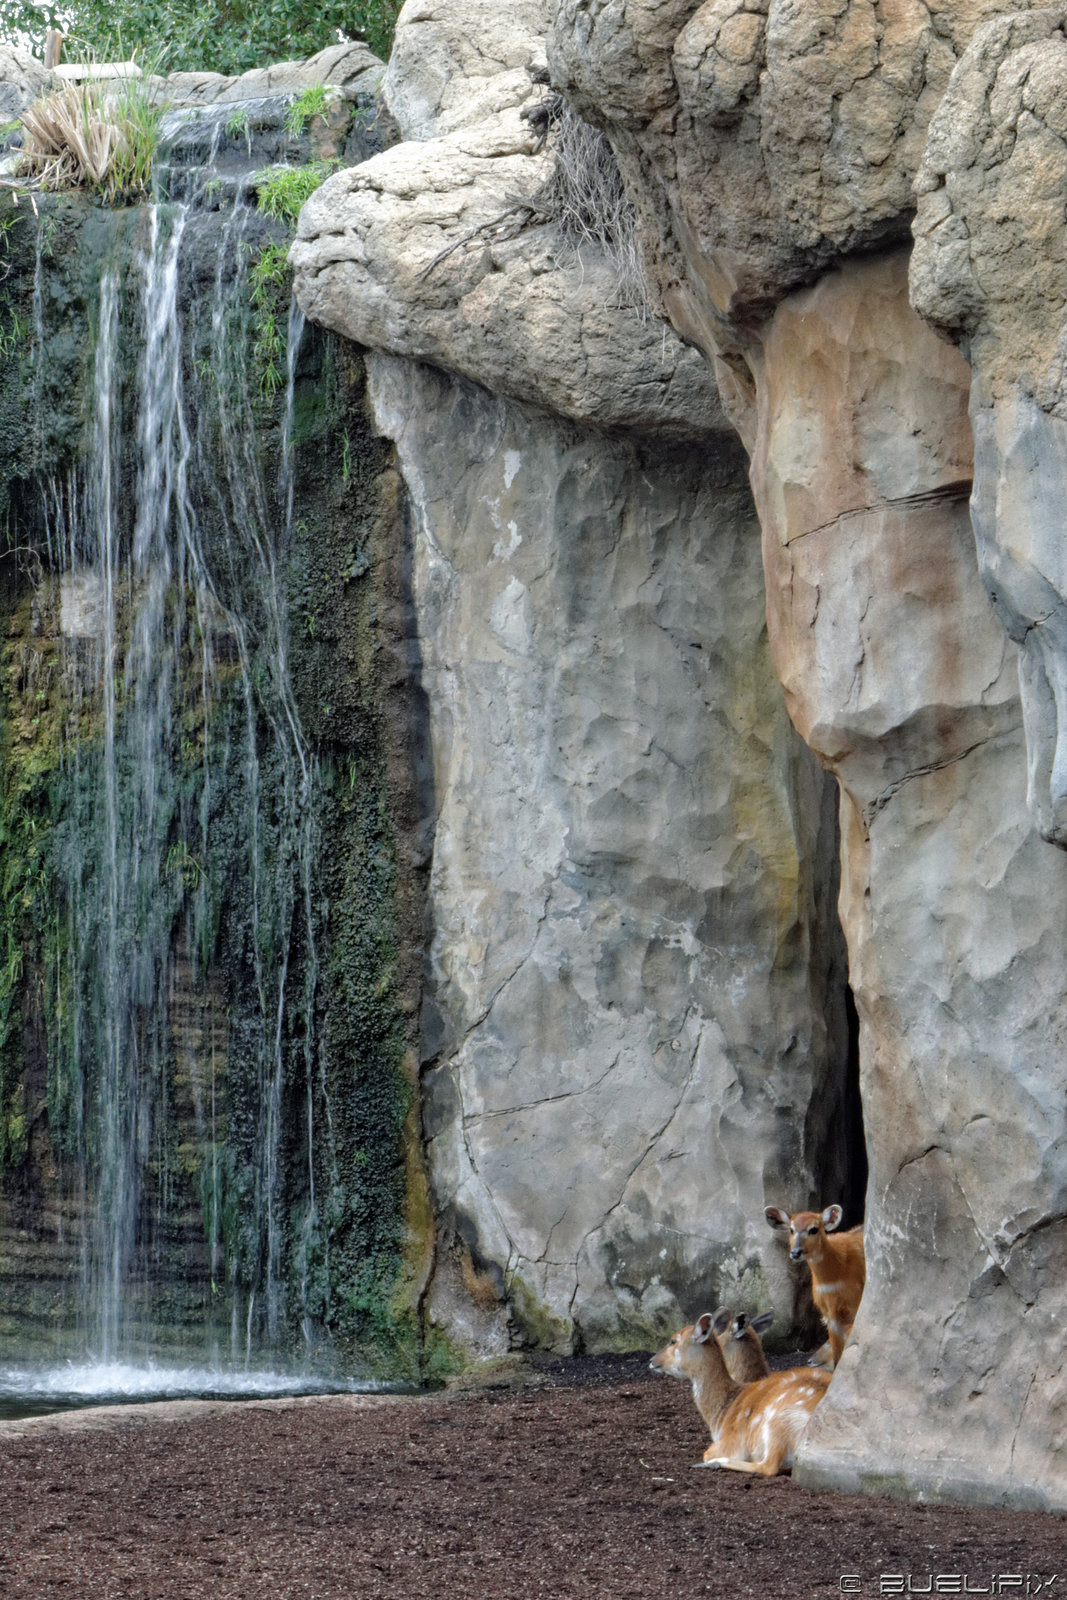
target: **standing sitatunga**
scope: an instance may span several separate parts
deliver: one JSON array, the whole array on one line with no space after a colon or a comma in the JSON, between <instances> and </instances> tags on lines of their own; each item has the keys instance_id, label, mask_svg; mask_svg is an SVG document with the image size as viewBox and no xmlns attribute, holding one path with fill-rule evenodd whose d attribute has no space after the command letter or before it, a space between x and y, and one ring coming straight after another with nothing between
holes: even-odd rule
<instances>
[{"instance_id":1,"label":"standing sitatunga","mask_svg":"<svg viewBox=\"0 0 1067 1600\"><path fill-rule=\"evenodd\" d=\"M829 1360L824 1348L812 1358L814 1363L836 1367L852 1328L865 1285L865 1256L862 1226L835 1234L843 1215L842 1206L834 1204L821 1213L803 1212L790 1216L780 1208L768 1207L765 1211L766 1220L773 1229L788 1229L791 1261L805 1260L810 1268L814 1304L828 1329Z\"/></svg>"}]
</instances>

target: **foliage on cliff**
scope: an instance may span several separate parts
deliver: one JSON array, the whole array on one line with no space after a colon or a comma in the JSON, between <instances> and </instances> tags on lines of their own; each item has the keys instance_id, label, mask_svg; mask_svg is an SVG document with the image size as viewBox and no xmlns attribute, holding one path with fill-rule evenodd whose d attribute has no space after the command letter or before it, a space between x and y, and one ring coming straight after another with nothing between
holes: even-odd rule
<instances>
[{"instance_id":1,"label":"foliage on cliff","mask_svg":"<svg viewBox=\"0 0 1067 1600\"><path fill-rule=\"evenodd\" d=\"M67 33L73 51L85 51L101 59L138 54L153 57L166 44L166 70L210 70L234 74L278 60L306 57L334 43L340 31L348 37L361 36L382 59L389 55L399 0L232 0L90 0L5 0L0 16L0 43L29 39L40 54L46 31L54 27Z\"/></svg>"},{"instance_id":2,"label":"foliage on cliff","mask_svg":"<svg viewBox=\"0 0 1067 1600\"><path fill-rule=\"evenodd\" d=\"M23 115L24 140L18 173L36 177L44 188L92 187L111 201L132 199L148 192L163 108L152 104L142 79L130 79L117 97L105 93L101 83L69 84L36 102Z\"/></svg>"},{"instance_id":3,"label":"foliage on cliff","mask_svg":"<svg viewBox=\"0 0 1067 1600\"><path fill-rule=\"evenodd\" d=\"M368 431L359 361L314 329L286 344L287 292L270 302L282 348L274 382L250 384L267 312L253 296L254 260L284 260L279 221L250 213L221 261L217 211L103 207L75 192L0 203L0 1183L8 1220L0 1236L6 1307L38 1331L72 1326L84 1282L61 1263L57 1293L40 1294L40 1275L12 1266L11 1238L47 1254L50 1196L77 1192L91 1260L104 1260L98 1216L126 1216L112 1236L131 1241L118 1326L140 1339L227 1338L235 1325L246 1345L333 1352L351 1367L410 1379L433 1367L441 1352L424 1342L417 1308L429 1229L412 1091L420 908L406 860L404 720L385 711L402 620L402 550L388 446ZM178 561L145 551L136 577L106 594L92 583L101 539L130 573L137 509ZM145 439L136 420L152 411L156 370L196 425L196 452L184 455L180 430ZM121 435L110 458L116 494L100 497L101 393ZM150 364L144 355L163 291L175 297L167 323L183 333ZM180 458L190 513L171 525L152 486L177 475ZM210 593L174 579L161 610L144 611L154 573L209 574ZM136 1105L153 1141L132 1147L124 1108ZM91 1320L107 1283L97 1271L84 1314ZM128 1207L112 1175L137 1167ZM135 1064L111 1092L110 1061ZM116 640L114 657L103 648L105 616ZM107 661L132 664L109 680Z\"/></svg>"}]
</instances>

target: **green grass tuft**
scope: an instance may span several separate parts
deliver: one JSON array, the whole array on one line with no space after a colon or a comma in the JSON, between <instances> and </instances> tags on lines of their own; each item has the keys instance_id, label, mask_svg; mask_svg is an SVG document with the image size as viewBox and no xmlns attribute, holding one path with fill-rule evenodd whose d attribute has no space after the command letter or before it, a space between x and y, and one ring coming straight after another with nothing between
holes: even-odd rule
<instances>
[{"instance_id":1,"label":"green grass tuft","mask_svg":"<svg viewBox=\"0 0 1067 1600\"><path fill-rule=\"evenodd\" d=\"M283 220L295 227L301 207L322 184L334 168L323 162L315 162L303 167L275 166L257 176L257 208L265 215Z\"/></svg>"}]
</instances>

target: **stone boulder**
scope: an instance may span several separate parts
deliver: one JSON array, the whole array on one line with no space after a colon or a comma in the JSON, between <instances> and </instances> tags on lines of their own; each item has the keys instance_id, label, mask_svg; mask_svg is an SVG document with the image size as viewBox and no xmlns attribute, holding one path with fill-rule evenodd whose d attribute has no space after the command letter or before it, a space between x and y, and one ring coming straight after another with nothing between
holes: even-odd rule
<instances>
[{"instance_id":1,"label":"stone boulder","mask_svg":"<svg viewBox=\"0 0 1067 1600\"><path fill-rule=\"evenodd\" d=\"M299 234L291 250L296 295L308 317L364 345L427 361L472 378L497 393L608 427L641 428L693 437L722 415L713 381L699 354L632 305L621 304L610 258L594 246L575 252L551 226L526 227L522 200L534 196L546 177L547 157L534 154L536 139L514 109L498 119L420 144L403 143L355 169L338 173L313 195L301 212Z\"/></svg>"},{"instance_id":2,"label":"stone boulder","mask_svg":"<svg viewBox=\"0 0 1067 1600\"><path fill-rule=\"evenodd\" d=\"M721 411L714 384L698 353L628 297L610 250L592 240L576 248L544 214L541 193L552 163L541 124L522 114L545 108L543 0L503 8L497 0L472 0L445 6L424 0L404 6L382 94L405 139L378 158L330 179L304 207L291 257L296 295L308 317L366 346L427 361L473 379L499 394L597 424L694 436L720 423Z\"/></svg>"},{"instance_id":3,"label":"stone boulder","mask_svg":"<svg viewBox=\"0 0 1067 1600\"><path fill-rule=\"evenodd\" d=\"M10 122L18 118L34 101L50 91L55 85L54 74L29 52L16 46L2 45L0 49L0 123Z\"/></svg>"},{"instance_id":4,"label":"stone boulder","mask_svg":"<svg viewBox=\"0 0 1067 1600\"><path fill-rule=\"evenodd\" d=\"M359 104L370 103L376 96L385 73L385 65L361 42L347 42L328 47L306 60L278 63L231 77L216 72L175 72L160 81L160 95L168 105L207 105L296 95L305 89L322 85L336 90L344 100Z\"/></svg>"},{"instance_id":5,"label":"stone boulder","mask_svg":"<svg viewBox=\"0 0 1067 1600\"><path fill-rule=\"evenodd\" d=\"M982 573L1001 622L1021 649L1031 811L1043 836L1067 848L1067 574L1062 527L1067 491L1067 385L1063 374L1067 339L1067 237L1061 197L1067 181L1067 8L1061 6L988 23L962 59L933 123L920 179L911 285L914 304L931 322L965 345L974 375L971 409L975 443L975 487L972 510Z\"/></svg>"},{"instance_id":6,"label":"stone boulder","mask_svg":"<svg viewBox=\"0 0 1067 1600\"><path fill-rule=\"evenodd\" d=\"M552 158L539 131L522 112L543 107L546 94L526 70L544 51L529 23L538 9L528 4L506 28L500 6L479 0L469 8L405 7L385 88L388 103L407 139L375 159L332 177L305 205L291 257L296 295L308 317L364 345L438 365L473 379L499 394L603 425L696 436L722 417L715 386L698 352L628 299L609 250L594 240L576 248L544 214L542 195Z\"/></svg>"},{"instance_id":7,"label":"stone boulder","mask_svg":"<svg viewBox=\"0 0 1067 1600\"><path fill-rule=\"evenodd\" d=\"M505 7L493 0L408 0L399 22L384 87L387 103L405 139L419 141L475 124L528 103L531 93L531 72L544 67L545 0L517 0Z\"/></svg>"}]
</instances>

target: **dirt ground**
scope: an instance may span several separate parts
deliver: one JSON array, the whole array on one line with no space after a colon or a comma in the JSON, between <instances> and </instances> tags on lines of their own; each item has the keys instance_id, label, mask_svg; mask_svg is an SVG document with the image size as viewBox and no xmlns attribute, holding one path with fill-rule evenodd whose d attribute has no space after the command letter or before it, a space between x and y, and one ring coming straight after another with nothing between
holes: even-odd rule
<instances>
[{"instance_id":1,"label":"dirt ground","mask_svg":"<svg viewBox=\"0 0 1067 1600\"><path fill-rule=\"evenodd\" d=\"M407 1600L602 1600L654 1600L704 1594L777 1600L915 1591L1067 1595L1067 1517L915 1505L805 1492L784 1478L769 1481L692 1468L707 1440L686 1386L649 1373L642 1362L625 1359L600 1364L546 1364L539 1386L413 1398L346 1397L236 1404L193 1402L77 1413L0 1425L0 1596L8 1600Z\"/></svg>"}]
</instances>

